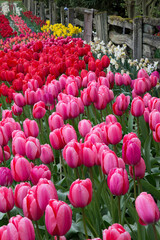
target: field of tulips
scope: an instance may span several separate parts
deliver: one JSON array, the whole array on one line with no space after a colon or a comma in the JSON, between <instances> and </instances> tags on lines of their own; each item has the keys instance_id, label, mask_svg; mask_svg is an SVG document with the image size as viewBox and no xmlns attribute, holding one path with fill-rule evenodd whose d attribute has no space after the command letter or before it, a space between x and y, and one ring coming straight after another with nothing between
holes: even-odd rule
<instances>
[{"instance_id":1,"label":"field of tulips","mask_svg":"<svg viewBox=\"0 0 160 240\"><path fill-rule=\"evenodd\" d=\"M45 31L40 33L31 32L23 18L13 15L9 16L17 27L18 36L1 40L0 51L0 208L0 240L82 240L86 239L105 240L160 240L160 234L160 102L160 91L159 87L160 73L156 71L157 63L150 64L148 59L135 60L127 59L125 51L127 46L114 46L111 42L106 46L97 39L89 44L85 43L81 38L52 36L48 29L52 30L58 26L53 26L48 23L41 28ZM70 25L70 35L73 29Z\"/></svg>"}]
</instances>

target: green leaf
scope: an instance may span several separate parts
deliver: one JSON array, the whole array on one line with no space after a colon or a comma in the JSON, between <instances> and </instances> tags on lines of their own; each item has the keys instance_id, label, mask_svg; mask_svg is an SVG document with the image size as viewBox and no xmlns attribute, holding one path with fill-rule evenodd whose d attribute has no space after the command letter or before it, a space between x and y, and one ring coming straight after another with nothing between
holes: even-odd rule
<instances>
[{"instance_id":1,"label":"green leaf","mask_svg":"<svg viewBox=\"0 0 160 240\"><path fill-rule=\"evenodd\" d=\"M160 191L157 189L152 185L148 182L142 179L141 182L143 189L152 195L155 199L160 200Z\"/></svg>"},{"instance_id":2,"label":"green leaf","mask_svg":"<svg viewBox=\"0 0 160 240\"><path fill-rule=\"evenodd\" d=\"M128 132L132 132L133 130L133 122L134 118L132 114L129 114L128 123Z\"/></svg>"},{"instance_id":3,"label":"green leaf","mask_svg":"<svg viewBox=\"0 0 160 240\"><path fill-rule=\"evenodd\" d=\"M150 150L151 142L152 137L150 133L146 139L145 143L144 144L144 161L145 159L146 167L148 172L151 173L151 154Z\"/></svg>"}]
</instances>

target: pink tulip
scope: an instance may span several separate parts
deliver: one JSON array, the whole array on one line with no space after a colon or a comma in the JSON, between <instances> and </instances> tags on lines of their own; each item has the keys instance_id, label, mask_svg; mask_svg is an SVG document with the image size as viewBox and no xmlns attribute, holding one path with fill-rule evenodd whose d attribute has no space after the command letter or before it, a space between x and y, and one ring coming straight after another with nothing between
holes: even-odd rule
<instances>
[{"instance_id":1,"label":"pink tulip","mask_svg":"<svg viewBox=\"0 0 160 240\"><path fill-rule=\"evenodd\" d=\"M103 240L114 240L112 239L117 240L131 240L131 237L129 233L127 232L126 231L122 226L122 225L116 223L114 224L107 229L103 230Z\"/></svg>"},{"instance_id":2,"label":"pink tulip","mask_svg":"<svg viewBox=\"0 0 160 240\"><path fill-rule=\"evenodd\" d=\"M37 101L38 100L37 97L36 92L32 90L29 88L25 91L25 92L24 96L26 104L29 105L34 105ZM18 105L16 102L15 103Z\"/></svg>"},{"instance_id":3,"label":"pink tulip","mask_svg":"<svg viewBox=\"0 0 160 240\"><path fill-rule=\"evenodd\" d=\"M127 86L131 84L131 80L132 81L130 76L126 73L124 73L123 76L124 85Z\"/></svg>"},{"instance_id":4,"label":"pink tulip","mask_svg":"<svg viewBox=\"0 0 160 240\"><path fill-rule=\"evenodd\" d=\"M97 150L97 154L96 163L94 164L101 166L101 162L102 154L104 150L109 150L109 148L106 144L102 143L96 143L94 144Z\"/></svg>"},{"instance_id":5,"label":"pink tulip","mask_svg":"<svg viewBox=\"0 0 160 240\"><path fill-rule=\"evenodd\" d=\"M148 101L153 97L148 93L146 93L143 97L143 101L145 105L145 107L148 107Z\"/></svg>"},{"instance_id":6,"label":"pink tulip","mask_svg":"<svg viewBox=\"0 0 160 240\"><path fill-rule=\"evenodd\" d=\"M64 100L60 100L60 102L59 100L56 106L56 113L60 114L62 116L63 120L67 120L68 118L67 104Z\"/></svg>"},{"instance_id":7,"label":"pink tulip","mask_svg":"<svg viewBox=\"0 0 160 240\"><path fill-rule=\"evenodd\" d=\"M31 183L32 181L33 185L36 185L38 182L40 178L45 178L49 180L51 179L51 172L47 166L43 164L42 164L38 166L34 166L31 170L30 175Z\"/></svg>"},{"instance_id":8,"label":"pink tulip","mask_svg":"<svg viewBox=\"0 0 160 240\"><path fill-rule=\"evenodd\" d=\"M65 89L67 94L70 95L77 97L79 92L78 91L78 86L76 81L74 80L71 81L73 82L68 83L65 85Z\"/></svg>"},{"instance_id":9,"label":"pink tulip","mask_svg":"<svg viewBox=\"0 0 160 240\"><path fill-rule=\"evenodd\" d=\"M31 168L32 168L30 163L27 159L22 156L18 154L17 153L11 162L11 169L12 175L14 180L18 182L22 181L26 181L29 180Z\"/></svg>"},{"instance_id":10,"label":"pink tulip","mask_svg":"<svg viewBox=\"0 0 160 240\"><path fill-rule=\"evenodd\" d=\"M139 78L143 78L144 77L149 78L149 77L145 69L140 69L138 72L137 77Z\"/></svg>"},{"instance_id":11,"label":"pink tulip","mask_svg":"<svg viewBox=\"0 0 160 240\"><path fill-rule=\"evenodd\" d=\"M72 183L69 190L69 194L68 197L72 205L76 208L82 208L86 206L91 202L92 198L92 183L90 179L88 178L84 180L80 180L78 179Z\"/></svg>"},{"instance_id":12,"label":"pink tulip","mask_svg":"<svg viewBox=\"0 0 160 240\"><path fill-rule=\"evenodd\" d=\"M137 95L141 95L145 93L147 91L147 87L146 78L142 77L144 78L137 78L134 82L134 90Z\"/></svg>"},{"instance_id":13,"label":"pink tulip","mask_svg":"<svg viewBox=\"0 0 160 240\"><path fill-rule=\"evenodd\" d=\"M101 166L103 173L108 175L111 169L114 168L118 167L118 158L114 152L110 150L104 150L101 155Z\"/></svg>"},{"instance_id":14,"label":"pink tulip","mask_svg":"<svg viewBox=\"0 0 160 240\"><path fill-rule=\"evenodd\" d=\"M11 210L12 210L12 209L14 206L14 199L13 190L10 188L4 187L0 187L0 203L1 201L0 208L0 212L5 213Z\"/></svg>"},{"instance_id":15,"label":"pink tulip","mask_svg":"<svg viewBox=\"0 0 160 240\"><path fill-rule=\"evenodd\" d=\"M32 114L33 112L33 117L37 119L39 119L43 118L46 112L45 105L45 103L41 101L40 101L36 103L35 103L33 107L33 111Z\"/></svg>"},{"instance_id":16,"label":"pink tulip","mask_svg":"<svg viewBox=\"0 0 160 240\"><path fill-rule=\"evenodd\" d=\"M134 139L130 139L132 140L129 140L124 143L123 142L122 151L122 157L125 163L129 165L134 165L138 164L141 158L141 149L137 143L137 139L135 142Z\"/></svg>"},{"instance_id":17,"label":"pink tulip","mask_svg":"<svg viewBox=\"0 0 160 240\"><path fill-rule=\"evenodd\" d=\"M18 106L14 103L11 107L12 111L15 116L20 116L22 114L23 110L23 108Z\"/></svg>"},{"instance_id":18,"label":"pink tulip","mask_svg":"<svg viewBox=\"0 0 160 240\"><path fill-rule=\"evenodd\" d=\"M108 72L106 77L107 77L110 83L110 88L112 89L114 85L114 78L115 78L114 74L110 71Z\"/></svg>"},{"instance_id":19,"label":"pink tulip","mask_svg":"<svg viewBox=\"0 0 160 240\"><path fill-rule=\"evenodd\" d=\"M122 158L118 158L118 168L122 168L125 169L125 163L123 159Z\"/></svg>"},{"instance_id":20,"label":"pink tulip","mask_svg":"<svg viewBox=\"0 0 160 240\"><path fill-rule=\"evenodd\" d=\"M72 140L64 147L63 152L63 157L64 159L71 168L75 168L81 165L82 164L81 149L80 143L79 143L75 140L74 139Z\"/></svg>"},{"instance_id":21,"label":"pink tulip","mask_svg":"<svg viewBox=\"0 0 160 240\"><path fill-rule=\"evenodd\" d=\"M12 137L12 151L14 155L19 154L23 156L27 155L26 154L25 146L26 144L26 138L23 133L22 131L17 131L15 129L14 134L11 135L15 137ZM22 135L21 133L22 132Z\"/></svg>"},{"instance_id":22,"label":"pink tulip","mask_svg":"<svg viewBox=\"0 0 160 240\"><path fill-rule=\"evenodd\" d=\"M62 128L56 129L51 132L49 136L50 142L53 148L57 150L59 150L63 148L64 148L65 144L65 142L62 134L62 130L63 126Z\"/></svg>"},{"instance_id":23,"label":"pink tulip","mask_svg":"<svg viewBox=\"0 0 160 240\"><path fill-rule=\"evenodd\" d=\"M152 131L155 131L156 126L159 122L160 124L160 112L154 109L151 113L150 111L149 118L149 126Z\"/></svg>"},{"instance_id":24,"label":"pink tulip","mask_svg":"<svg viewBox=\"0 0 160 240\"><path fill-rule=\"evenodd\" d=\"M148 108L145 108L143 115L145 122L149 123L149 117L150 113Z\"/></svg>"},{"instance_id":25,"label":"pink tulip","mask_svg":"<svg viewBox=\"0 0 160 240\"><path fill-rule=\"evenodd\" d=\"M116 101L117 107L119 111L125 111L127 109L130 102L130 97L128 96L123 95L125 94L120 94L116 99Z\"/></svg>"},{"instance_id":26,"label":"pink tulip","mask_svg":"<svg viewBox=\"0 0 160 240\"><path fill-rule=\"evenodd\" d=\"M31 240L35 240L35 234L33 225L30 219L26 218L27 217L22 217L19 215L16 216L11 218L10 218L8 226L7 224L9 235L9 239L12 239L13 236L16 236L18 237L14 239L20 239ZM13 230L14 228L14 231ZM13 234L14 232L14 235Z\"/></svg>"},{"instance_id":27,"label":"pink tulip","mask_svg":"<svg viewBox=\"0 0 160 240\"><path fill-rule=\"evenodd\" d=\"M115 84L118 86L120 86L124 84L124 80L122 75L119 73L115 73Z\"/></svg>"},{"instance_id":28,"label":"pink tulip","mask_svg":"<svg viewBox=\"0 0 160 240\"><path fill-rule=\"evenodd\" d=\"M44 211L41 210L38 204L36 194L36 186L33 186L33 187L29 189L26 195L23 200L23 206L22 204L24 216L30 219L35 221L39 220L42 216L44 212Z\"/></svg>"},{"instance_id":29,"label":"pink tulip","mask_svg":"<svg viewBox=\"0 0 160 240\"><path fill-rule=\"evenodd\" d=\"M151 195L146 193L147 192L142 192L136 199L135 204L136 210L138 214L139 218L139 220L140 224L144 225L151 224L157 222L160 218L160 212L157 205L156 204L152 196Z\"/></svg>"},{"instance_id":30,"label":"pink tulip","mask_svg":"<svg viewBox=\"0 0 160 240\"><path fill-rule=\"evenodd\" d=\"M82 161L85 166L87 167L91 167L95 165L97 160L97 150L95 146L92 142L88 140L89 141L85 141L81 146Z\"/></svg>"},{"instance_id":31,"label":"pink tulip","mask_svg":"<svg viewBox=\"0 0 160 240\"><path fill-rule=\"evenodd\" d=\"M141 97L137 97L133 99L131 105L131 114L136 117L142 116L144 112L145 106L142 98Z\"/></svg>"},{"instance_id":32,"label":"pink tulip","mask_svg":"<svg viewBox=\"0 0 160 240\"><path fill-rule=\"evenodd\" d=\"M106 117L106 124L113 123L117 122L117 118L112 114L108 115Z\"/></svg>"},{"instance_id":33,"label":"pink tulip","mask_svg":"<svg viewBox=\"0 0 160 240\"><path fill-rule=\"evenodd\" d=\"M49 164L54 161L54 157L52 149L50 145L48 144L43 144L45 145L41 145L41 150L40 161L41 159L42 163L47 164Z\"/></svg>"},{"instance_id":34,"label":"pink tulip","mask_svg":"<svg viewBox=\"0 0 160 240\"><path fill-rule=\"evenodd\" d=\"M5 226L0 227L0 240L8 240L7 226L3 225Z\"/></svg>"},{"instance_id":35,"label":"pink tulip","mask_svg":"<svg viewBox=\"0 0 160 240\"><path fill-rule=\"evenodd\" d=\"M62 117L59 113L55 112L54 112L49 116L48 120L49 126L51 131L56 130L54 129L60 128L64 126L64 122Z\"/></svg>"},{"instance_id":36,"label":"pink tulip","mask_svg":"<svg viewBox=\"0 0 160 240\"><path fill-rule=\"evenodd\" d=\"M26 141L25 148L27 158L29 158L31 160L35 160L35 159L40 157L41 152L41 148L40 143L38 139L33 137L28 137Z\"/></svg>"},{"instance_id":37,"label":"pink tulip","mask_svg":"<svg viewBox=\"0 0 160 240\"><path fill-rule=\"evenodd\" d=\"M4 146L7 145L8 141L9 141L9 137L6 130L3 126L0 126L0 146Z\"/></svg>"},{"instance_id":38,"label":"pink tulip","mask_svg":"<svg viewBox=\"0 0 160 240\"><path fill-rule=\"evenodd\" d=\"M26 105L26 102L24 96L23 97L22 93L13 93L13 99L15 103L18 107L22 107Z\"/></svg>"},{"instance_id":39,"label":"pink tulip","mask_svg":"<svg viewBox=\"0 0 160 240\"><path fill-rule=\"evenodd\" d=\"M107 141L111 144L115 145L119 143L121 141L122 137L122 127L120 123L118 122L114 123L111 123L107 125Z\"/></svg>"},{"instance_id":40,"label":"pink tulip","mask_svg":"<svg viewBox=\"0 0 160 240\"><path fill-rule=\"evenodd\" d=\"M12 178L11 170L9 168L5 167L0 167L0 185L3 186L11 186L13 181L13 176Z\"/></svg>"},{"instance_id":41,"label":"pink tulip","mask_svg":"<svg viewBox=\"0 0 160 240\"><path fill-rule=\"evenodd\" d=\"M3 110L2 113L2 119L4 119L8 117L8 118L12 118L12 110Z\"/></svg>"},{"instance_id":42,"label":"pink tulip","mask_svg":"<svg viewBox=\"0 0 160 240\"><path fill-rule=\"evenodd\" d=\"M128 192L129 186L129 184L128 175L126 170L121 168L114 168L112 169L111 169L108 175L107 179L107 183L110 190L112 194L117 196L124 195Z\"/></svg>"},{"instance_id":43,"label":"pink tulip","mask_svg":"<svg viewBox=\"0 0 160 240\"><path fill-rule=\"evenodd\" d=\"M14 194L15 200L15 204L17 207L22 209L23 205L23 200L27 194L28 191L31 187L30 183L26 182L22 182L22 183L16 185L15 188Z\"/></svg>"},{"instance_id":44,"label":"pink tulip","mask_svg":"<svg viewBox=\"0 0 160 240\"><path fill-rule=\"evenodd\" d=\"M35 120L31 120L27 118L23 121L23 126L24 132L26 137L32 136L33 137L37 137L39 133L39 128L37 122Z\"/></svg>"},{"instance_id":45,"label":"pink tulip","mask_svg":"<svg viewBox=\"0 0 160 240\"><path fill-rule=\"evenodd\" d=\"M81 136L84 137L85 137L88 132L89 134L90 129L91 131L92 125L90 121L91 120L84 119L80 121L79 121L78 125L78 129Z\"/></svg>"},{"instance_id":46,"label":"pink tulip","mask_svg":"<svg viewBox=\"0 0 160 240\"><path fill-rule=\"evenodd\" d=\"M45 213L45 223L47 230L48 231L50 235L55 235L60 236L64 235L68 232L71 227L72 223L72 211L70 207L64 202L53 199L49 201L49 203L46 208Z\"/></svg>"},{"instance_id":47,"label":"pink tulip","mask_svg":"<svg viewBox=\"0 0 160 240\"><path fill-rule=\"evenodd\" d=\"M113 112L114 114L118 116L122 116L124 113L124 111L120 111L118 108L116 101L115 104L114 102L112 106Z\"/></svg>"},{"instance_id":48,"label":"pink tulip","mask_svg":"<svg viewBox=\"0 0 160 240\"><path fill-rule=\"evenodd\" d=\"M65 144L66 144L72 140L73 139L77 140L77 135L75 130L73 126L72 125L66 124L66 125L62 127L61 131Z\"/></svg>"},{"instance_id":49,"label":"pink tulip","mask_svg":"<svg viewBox=\"0 0 160 240\"><path fill-rule=\"evenodd\" d=\"M94 81L93 82L89 82L87 88L87 93L89 97L91 103L92 102L96 102L98 99L98 83Z\"/></svg>"},{"instance_id":50,"label":"pink tulip","mask_svg":"<svg viewBox=\"0 0 160 240\"><path fill-rule=\"evenodd\" d=\"M47 179L43 178L41 179L40 179L36 187L36 191L35 192L38 204L41 210L44 211L46 207L49 202L50 199L54 199L58 200L58 197L57 192L53 183L51 183L53 182Z\"/></svg>"},{"instance_id":51,"label":"pink tulip","mask_svg":"<svg viewBox=\"0 0 160 240\"><path fill-rule=\"evenodd\" d=\"M140 162L135 165L134 167L135 175L135 179L142 178L144 177L146 168L145 162L143 158L141 158ZM132 178L133 178L133 166L129 166L129 171Z\"/></svg>"}]
</instances>

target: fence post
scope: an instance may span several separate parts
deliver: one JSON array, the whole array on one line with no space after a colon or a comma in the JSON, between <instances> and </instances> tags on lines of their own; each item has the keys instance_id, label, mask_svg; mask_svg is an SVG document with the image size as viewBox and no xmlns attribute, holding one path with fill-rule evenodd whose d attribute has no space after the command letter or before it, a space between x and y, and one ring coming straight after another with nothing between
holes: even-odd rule
<instances>
[{"instance_id":1,"label":"fence post","mask_svg":"<svg viewBox=\"0 0 160 240\"><path fill-rule=\"evenodd\" d=\"M40 2L40 11L39 9L40 18L45 21L46 20L45 13L44 2Z\"/></svg>"},{"instance_id":2,"label":"fence post","mask_svg":"<svg viewBox=\"0 0 160 240\"><path fill-rule=\"evenodd\" d=\"M133 21L133 58L136 59L140 60L141 57L142 59L143 50L143 46L142 41L143 37L142 26L142 18L135 18Z\"/></svg>"},{"instance_id":3,"label":"fence post","mask_svg":"<svg viewBox=\"0 0 160 240\"><path fill-rule=\"evenodd\" d=\"M50 0L49 3L49 15L50 15L49 19L51 24L55 24L57 19L57 17L56 13L57 15L56 10L56 2L55 4L54 0Z\"/></svg>"},{"instance_id":4,"label":"fence post","mask_svg":"<svg viewBox=\"0 0 160 240\"><path fill-rule=\"evenodd\" d=\"M88 44L92 39L92 32L93 16L93 9L89 9L91 10L85 10L84 13L84 39Z\"/></svg>"},{"instance_id":5,"label":"fence post","mask_svg":"<svg viewBox=\"0 0 160 240\"><path fill-rule=\"evenodd\" d=\"M35 4L34 0L31 1L30 9L34 15L35 12Z\"/></svg>"},{"instance_id":6,"label":"fence post","mask_svg":"<svg viewBox=\"0 0 160 240\"><path fill-rule=\"evenodd\" d=\"M69 8L68 11L68 20L67 18L69 24L70 22L73 26L74 24L74 9L73 8Z\"/></svg>"},{"instance_id":7,"label":"fence post","mask_svg":"<svg viewBox=\"0 0 160 240\"><path fill-rule=\"evenodd\" d=\"M34 15L37 16L37 1L34 1Z\"/></svg>"},{"instance_id":8,"label":"fence post","mask_svg":"<svg viewBox=\"0 0 160 240\"><path fill-rule=\"evenodd\" d=\"M105 43L106 45L108 42L108 22L107 13L106 11L104 12L95 14L96 30L97 35L98 37L102 42L102 39Z\"/></svg>"},{"instance_id":9,"label":"fence post","mask_svg":"<svg viewBox=\"0 0 160 240\"><path fill-rule=\"evenodd\" d=\"M26 0L24 0L24 5L28 12L28 1Z\"/></svg>"},{"instance_id":10,"label":"fence post","mask_svg":"<svg viewBox=\"0 0 160 240\"><path fill-rule=\"evenodd\" d=\"M64 7L61 7L60 10L61 23L64 25Z\"/></svg>"}]
</instances>

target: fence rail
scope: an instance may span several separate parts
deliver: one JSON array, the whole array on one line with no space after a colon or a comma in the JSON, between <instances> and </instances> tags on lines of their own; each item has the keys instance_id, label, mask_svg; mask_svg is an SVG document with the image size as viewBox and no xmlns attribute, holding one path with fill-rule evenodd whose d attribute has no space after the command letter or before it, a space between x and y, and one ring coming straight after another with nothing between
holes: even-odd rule
<instances>
[{"instance_id":1,"label":"fence rail","mask_svg":"<svg viewBox=\"0 0 160 240\"><path fill-rule=\"evenodd\" d=\"M42 1L39 5L38 1L28 0L23 0L25 5L27 9L32 11L35 15L39 15L43 20L49 19L52 24L57 23L57 16L59 16L60 22L63 24L73 23L71 24L79 26L84 29L84 34L83 38L88 42L92 40L92 30L94 29L96 32L98 37L102 40L107 44L110 40L116 44L126 44L132 51L134 59L139 59L143 57L153 58L155 53L156 49L160 49L160 37L154 35L154 33L156 26L160 26L160 18L156 18L138 17L132 20L130 19L124 19L118 16L108 16L106 11L100 13L94 9L80 8L78 7L74 8L70 8L66 11L63 7L59 8L58 9L54 0L49 0L49 5L47 8ZM81 19L77 18L81 15Z\"/></svg>"}]
</instances>

